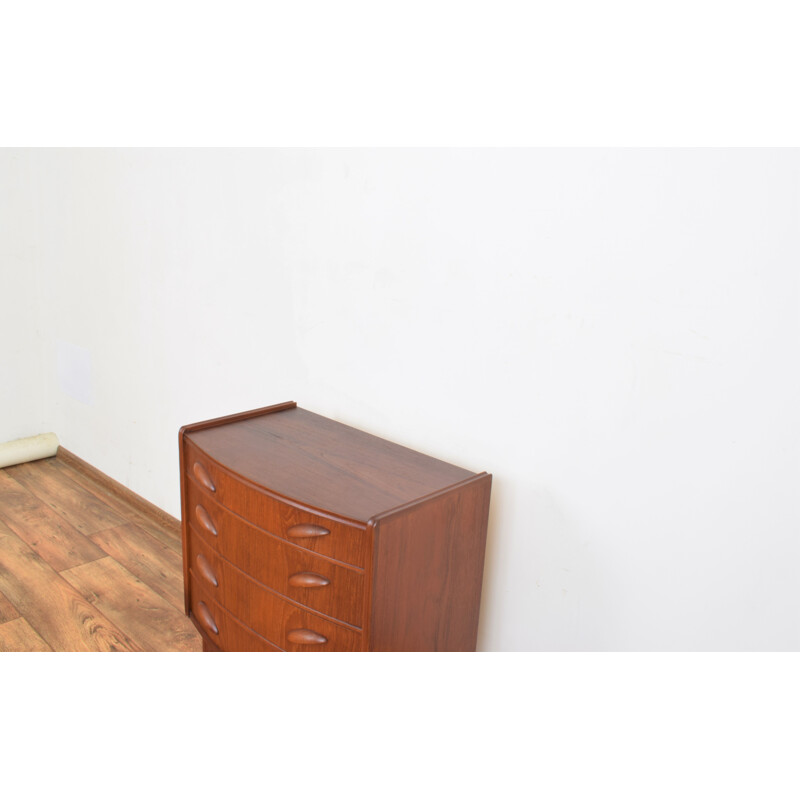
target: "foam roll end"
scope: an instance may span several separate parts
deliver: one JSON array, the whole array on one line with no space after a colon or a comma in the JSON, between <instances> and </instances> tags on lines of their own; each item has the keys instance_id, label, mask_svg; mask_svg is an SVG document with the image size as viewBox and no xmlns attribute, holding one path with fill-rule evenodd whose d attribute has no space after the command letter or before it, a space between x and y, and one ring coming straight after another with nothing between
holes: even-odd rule
<instances>
[{"instance_id":1,"label":"foam roll end","mask_svg":"<svg viewBox=\"0 0 800 800\"><path fill-rule=\"evenodd\" d=\"M45 433L36 436L24 438L0 444L0 468L51 457L56 455L59 443L55 433Z\"/></svg>"}]
</instances>

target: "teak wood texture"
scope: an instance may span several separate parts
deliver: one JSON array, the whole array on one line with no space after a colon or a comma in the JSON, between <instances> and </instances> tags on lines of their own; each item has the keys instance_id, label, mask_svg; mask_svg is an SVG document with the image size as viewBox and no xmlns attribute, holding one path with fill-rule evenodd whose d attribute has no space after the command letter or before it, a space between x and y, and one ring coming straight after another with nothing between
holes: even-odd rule
<instances>
[{"instance_id":1,"label":"teak wood texture","mask_svg":"<svg viewBox=\"0 0 800 800\"><path fill-rule=\"evenodd\" d=\"M0 469L0 651L201 651L202 639L183 613L182 564L178 522L60 447L55 458Z\"/></svg>"},{"instance_id":2,"label":"teak wood texture","mask_svg":"<svg viewBox=\"0 0 800 800\"><path fill-rule=\"evenodd\" d=\"M180 433L185 609L203 637L204 650L310 651L471 651L476 644L491 484L488 473L473 473L297 407L291 402L185 426Z\"/></svg>"}]
</instances>

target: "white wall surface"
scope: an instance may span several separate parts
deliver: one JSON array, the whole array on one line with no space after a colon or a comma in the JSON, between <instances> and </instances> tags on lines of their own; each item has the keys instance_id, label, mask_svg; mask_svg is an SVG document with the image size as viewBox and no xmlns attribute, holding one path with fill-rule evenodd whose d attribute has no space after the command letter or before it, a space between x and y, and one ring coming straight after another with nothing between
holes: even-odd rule
<instances>
[{"instance_id":1,"label":"white wall surface","mask_svg":"<svg viewBox=\"0 0 800 800\"><path fill-rule=\"evenodd\" d=\"M36 240L32 235L36 220L36 200L29 171L30 161L24 153L0 150L0 443L45 432L43 392L42 342L39 318L43 305L37 282L38 253Z\"/></svg>"},{"instance_id":2,"label":"white wall surface","mask_svg":"<svg viewBox=\"0 0 800 800\"><path fill-rule=\"evenodd\" d=\"M627 150L184 150L8 150L0 153L3 292L14 322L31 329L30 282L36 281L41 336L2 346L3 365L26 391L9 403L3 386L4 435L54 429L65 446L174 515L179 515L177 430L188 422L286 400L494 477L479 645L480 650L683 650L798 649L800 645L800 511L798 504L800 157L797 151Z\"/></svg>"}]
</instances>

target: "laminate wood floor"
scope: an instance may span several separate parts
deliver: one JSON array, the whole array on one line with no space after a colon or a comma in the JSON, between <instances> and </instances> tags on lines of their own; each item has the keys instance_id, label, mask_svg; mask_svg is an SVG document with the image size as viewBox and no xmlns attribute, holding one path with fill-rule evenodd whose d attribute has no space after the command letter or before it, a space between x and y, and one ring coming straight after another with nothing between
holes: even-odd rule
<instances>
[{"instance_id":1,"label":"laminate wood floor","mask_svg":"<svg viewBox=\"0 0 800 800\"><path fill-rule=\"evenodd\" d=\"M183 612L183 583L180 536L173 527L159 522L60 456L0 469L0 651L202 651L200 635Z\"/></svg>"}]
</instances>

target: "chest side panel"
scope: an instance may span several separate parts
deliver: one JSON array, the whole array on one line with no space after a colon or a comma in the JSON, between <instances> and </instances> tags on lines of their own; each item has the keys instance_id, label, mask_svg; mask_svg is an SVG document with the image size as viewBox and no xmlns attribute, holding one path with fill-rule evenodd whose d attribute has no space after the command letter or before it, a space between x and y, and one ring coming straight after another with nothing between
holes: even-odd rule
<instances>
[{"instance_id":1,"label":"chest side panel","mask_svg":"<svg viewBox=\"0 0 800 800\"><path fill-rule=\"evenodd\" d=\"M473 651L476 646L491 484L491 475L483 474L408 507L392 512L374 521L374 557L370 641L370 649L377 651Z\"/></svg>"}]
</instances>

